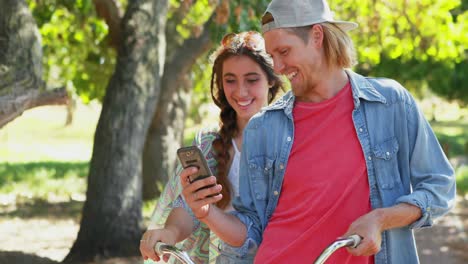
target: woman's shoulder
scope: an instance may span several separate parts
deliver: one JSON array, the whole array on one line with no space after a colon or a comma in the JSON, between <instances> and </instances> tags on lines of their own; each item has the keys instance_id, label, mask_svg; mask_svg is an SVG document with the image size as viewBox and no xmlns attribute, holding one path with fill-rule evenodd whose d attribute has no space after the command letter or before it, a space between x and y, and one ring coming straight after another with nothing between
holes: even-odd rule
<instances>
[{"instance_id":1,"label":"woman's shoulder","mask_svg":"<svg viewBox=\"0 0 468 264\"><path fill-rule=\"evenodd\" d=\"M212 172L215 172L217 162L215 156L216 156L215 151L213 147L213 142L220 137L219 132L219 128L215 127L208 127L210 128L205 128L199 131L198 132L195 137L194 142L191 144L198 146L202 152L205 157Z\"/></svg>"},{"instance_id":2,"label":"woman's shoulder","mask_svg":"<svg viewBox=\"0 0 468 264\"><path fill-rule=\"evenodd\" d=\"M208 144L212 145L211 144L215 139L219 138L219 128L214 126L212 127L207 127L202 129L197 132L194 140L196 145Z\"/></svg>"}]
</instances>

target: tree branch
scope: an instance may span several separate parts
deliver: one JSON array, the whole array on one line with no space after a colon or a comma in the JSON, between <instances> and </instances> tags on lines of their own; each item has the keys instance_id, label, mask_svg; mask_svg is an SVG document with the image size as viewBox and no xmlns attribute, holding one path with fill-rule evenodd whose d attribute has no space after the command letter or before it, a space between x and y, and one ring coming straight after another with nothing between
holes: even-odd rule
<instances>
[{"instance_id":1,"label":"tree branch","mask_svg":"<svg viewBox=\"0 0 468 264\"><path fill-rule=\"evenodd\" d=\"M213 23L213 15L203 26L203 30L200 36L190 38L185 41L182 46L178 47L174 53L175 55L171 61L166 63L165 69L176 69L180 72L187 72L195 62L198 57L205 52L210 48L212 44L210 32L209 28ZM167 78L171 78L170 74Z\"/></svg>"},{"instance_id":2,"label":"tree branch","mask_svg":"<svg viewBox=\"0 0 468 264\"><path fill-rule=\"evenodd\" d=\"M66 89L64 87L53 90L47 91L41 93L37 90L26 90L21 93L23 94L11 94L4 96L0 97L0 129L9 122L13 120L19 116L25 111L31 108L46 105L65 105L68 101L68 95Z\"/></svg>"},{"instance_id":3,"label":"tree branch","mask_svg":"<svg viewBox=\"0 0 468 264\"><path fill-rule=\"evenodd\" d=\"M30 108L35 107L47 105L64 105L68 103L69 99L69 97L65 87L62 87L51 90L45 91L39 94L32 103Z\"/></svg>"},{"instance_id":4,"label":"tree branch","mask_svg":"<svg viewBox=\"0 0 468 264\"><path fill-rule=\"evenodd\" d=\"M158 122L170 101L172 96L180 86L179 84L201 54L209 50L213 43L212 42L209 29L213 22L213 15L203 26L203 31L199 36L190 38L185 41L182 46L178 47L174 53L175 55L170 61L166 61L164 70L164 74L161 87L163 87L161 91L160 98L156 113L152 125L157 126Z\"/></svg>"},{"instance_id":5,"label":"tree branch","mask_svg":"<svg viewBox=\"0 0 468 264\"><path fill-rule=\"evenodd\" d=\"M122 38L122 32L120 24L121 24L122 14L118 1L112 0L93 0L94 5L98 16L104 19L109 28L110 44L113 48L117 49Z\"/></svg>"}]
</instances>

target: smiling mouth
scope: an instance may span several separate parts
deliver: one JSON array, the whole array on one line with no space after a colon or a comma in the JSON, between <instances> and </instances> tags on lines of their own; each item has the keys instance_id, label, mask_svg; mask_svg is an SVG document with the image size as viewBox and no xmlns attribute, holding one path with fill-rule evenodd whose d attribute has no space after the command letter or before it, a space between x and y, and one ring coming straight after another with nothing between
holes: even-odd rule
<instances>
[{"instance_id":1,"label":"smiling mouth","mask_svg":"<svg viewBox=\"0 0 468 264\"><path fill-rule=\"evenodd\" d=\"M237 104L243 107L250 105L253 101L253 99L245 101L237 101Z\"/></svg>"},{"instance_id":2,"label":"smiling mouth","mask_svg":"<svg viewBox=\"0 0 468 264\"><path fill-rule=\"evenodd\" d=\"M292 72L288 74L286 74L286 77L290 80L291 80L298 74L297 70L296 72Z\"/></svg>"}]
</instances>

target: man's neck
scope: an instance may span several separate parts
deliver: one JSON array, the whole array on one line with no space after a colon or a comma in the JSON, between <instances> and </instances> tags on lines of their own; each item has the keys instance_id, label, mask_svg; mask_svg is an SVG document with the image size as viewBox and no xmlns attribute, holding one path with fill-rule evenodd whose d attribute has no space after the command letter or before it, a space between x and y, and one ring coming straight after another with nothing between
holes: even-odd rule
<instances>
[{"instance_id":1,"label":"man's neck","mask_svg":"<svg viewBox=\"0 0 468 264\"><path fill-rule=\"evenodd\" d=\"M324 71L321 76L323 80L317 83L313 90L314 92L313 94L306 97L300 98L296 98L300 101L318 103L329 99L335 96L346 85L348 81L348 77L344 69L339 68L327 71Z\"/></svg>"}]
</instances>

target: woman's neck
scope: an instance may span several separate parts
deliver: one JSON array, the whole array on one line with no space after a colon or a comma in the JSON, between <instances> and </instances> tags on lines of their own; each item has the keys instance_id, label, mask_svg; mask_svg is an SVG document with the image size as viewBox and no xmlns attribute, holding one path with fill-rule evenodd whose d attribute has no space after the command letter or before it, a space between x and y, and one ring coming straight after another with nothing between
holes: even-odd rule
<instances>
[{"instance_id":1,"label":"woman's neck","mask_svg":"<svg viewBox=\"0 0 468 264\"><path fill-rule=\"evenodd\" d=\"M242 150L242 145L243 135L243 131L247 124L249 120L237 120L237 130L236 134L233 138L240 153Z\"/></svg>"}]
</instances>

